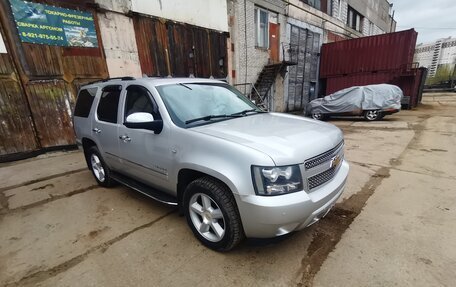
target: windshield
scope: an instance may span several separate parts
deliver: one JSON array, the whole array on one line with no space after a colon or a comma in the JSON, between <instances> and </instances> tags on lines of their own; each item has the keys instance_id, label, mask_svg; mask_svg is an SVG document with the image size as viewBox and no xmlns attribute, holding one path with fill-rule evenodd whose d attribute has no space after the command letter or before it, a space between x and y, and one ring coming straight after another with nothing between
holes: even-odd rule
<instances>
[{"instance_id":1,"label":"windshield","mask_svg":"<svg viewBox=\"0 0 456 287\"><path fill-rule=\"evenodd\" d=\"M234 88L226 84L208 83L180 83L160 86L156 87L163 100L174 123L181 127L187 127L210 123L216 121L225 120L246 115L249 113L263 112L251 102L251 101Z\"/></svg>"}]
</instances>

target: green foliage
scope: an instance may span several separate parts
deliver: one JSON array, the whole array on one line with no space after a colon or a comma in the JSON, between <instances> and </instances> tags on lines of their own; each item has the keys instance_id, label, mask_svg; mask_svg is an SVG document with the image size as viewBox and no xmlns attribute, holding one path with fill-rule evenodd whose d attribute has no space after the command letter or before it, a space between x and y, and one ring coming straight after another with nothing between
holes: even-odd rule
<instances>
[{"instance_id":1,"label":"green foliage","mask_svg":"<svg viewBox=\"0 0 456 287\"><path fill-rule=\"evenodd\" d=\"M426 85L433 85L438 84L444 82L451 81L452 77L454 80L455 75L453 73L454 65L450 64L445 64L443 65L439 65L437 69L436 73L434 77L428 77L426 81Z\"/></svg>"}]
</instances>

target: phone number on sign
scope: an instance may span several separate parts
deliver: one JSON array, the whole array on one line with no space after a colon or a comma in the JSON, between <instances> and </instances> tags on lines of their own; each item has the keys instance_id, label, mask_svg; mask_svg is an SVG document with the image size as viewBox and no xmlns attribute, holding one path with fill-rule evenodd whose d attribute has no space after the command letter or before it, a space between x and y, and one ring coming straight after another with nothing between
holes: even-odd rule
<instances>
[{"instance_id":1,"label":"phone number on sign","mask_svg":"<svg viewBox=\"0 0 456 287\"><path fill-rule=\"evenodd\" d=\"M61 36L51 35L34 33L28 32L23 32L20 34L24 37L41 39L58 41L62 41L65 39Z\"/></svg>"}]
</instances>

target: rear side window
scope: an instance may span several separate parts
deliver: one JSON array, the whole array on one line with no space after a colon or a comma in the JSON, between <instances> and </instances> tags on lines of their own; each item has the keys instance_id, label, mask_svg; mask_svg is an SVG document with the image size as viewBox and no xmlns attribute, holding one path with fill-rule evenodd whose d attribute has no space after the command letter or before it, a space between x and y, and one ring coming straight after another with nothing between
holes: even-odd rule
<instances>
[{"instance_id":1,"label":"rear side window","mask_svg":"<svg viewBox=\"0 0 456 287\"><path fill-rule=\"evenodd\" d=\"M117 118L120 95L122 87L117 85L115 86L106 86L103 90L98 106L97 111L98 120L113 123L117 123Z\"/></svg>"},{"instance_id":2,"label":"rear side window","mask_svg":"<svg viewBox=\"0 0 456 287\"><path fill-rule=\"evenodd\" d=\"M74 116L87 118L89 116L90 112L96 93L98 89L96 88L91 88L87 89L84 89L80 90L77 100L74 113Z\"/></svg>"}]
</instances>

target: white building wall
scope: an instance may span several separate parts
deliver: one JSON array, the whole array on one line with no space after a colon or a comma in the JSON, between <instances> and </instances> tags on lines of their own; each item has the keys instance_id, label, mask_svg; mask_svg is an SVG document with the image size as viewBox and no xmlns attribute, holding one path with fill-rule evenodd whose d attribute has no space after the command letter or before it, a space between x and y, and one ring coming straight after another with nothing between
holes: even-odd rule
<instances>
[{"instance_id":1,"label":"white building wall","mask_svg":"<svg viewBox=\"0 0 456 287\"><path fill-rule=\"evenodd\" d=\"M227 0L166 0L131 0L131 9L132 11L154 16L203 27L220 31L228 31L227 8Z\"/></svg>"},{"instance_id":2,"label":"white building wall","mask_svg":"<svg viewBox=\"0 0 456 287\"><path fill-rule=\"evenodd\" d=\"M440 63L438 64L455 64L456 62L456 44L450 47L442 48ZM456 39L454 39L455 40L456 42Z\"/></svg>"},{"instance_id":3,"label":"white building wall","mask_svg":"<svg viewBox=\"0 0 456 287\"><path fill-rule=\"evenodd\" d=\"M371 23L368 19L367 20L366 17L362 23L363 27L362 25L362 34L365 36L369 36L371 35L369 29L369 27Z\"/></svg>"},{"instance_id":4,"label":"white building wall","mask_svg":"<svg viewBox=\"0 0 456 287\"><path fill-rule=\"evenodd\" d=\"M348 5L347 1L341 0L340 3L341 1L340 7L341 5L341 9L340 14L341 12L339 19L345 24L347 23L348 13Z\"/></svg>"}]
</instances>

